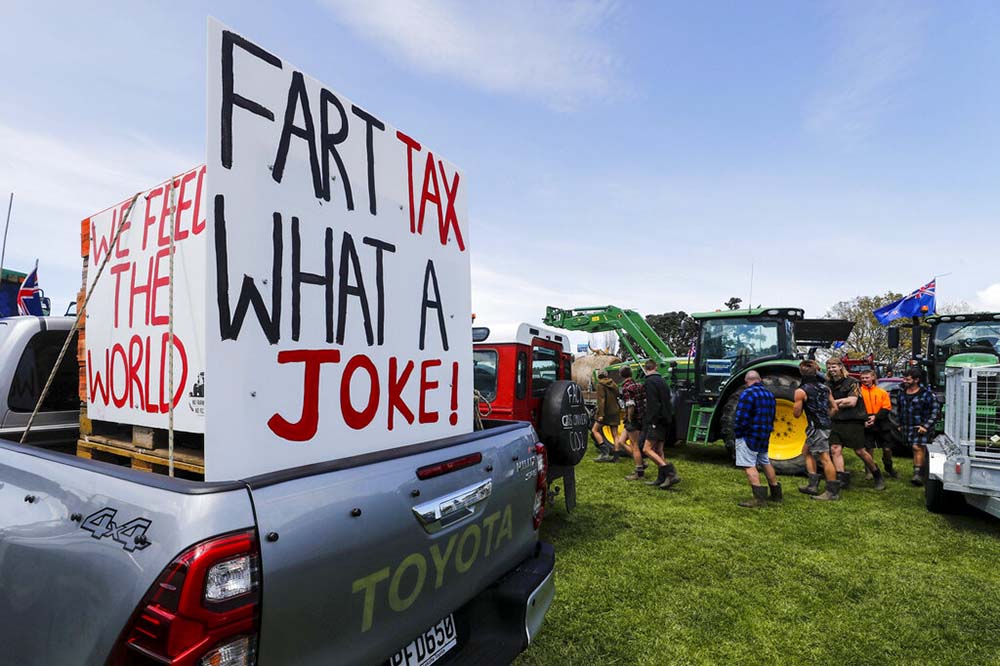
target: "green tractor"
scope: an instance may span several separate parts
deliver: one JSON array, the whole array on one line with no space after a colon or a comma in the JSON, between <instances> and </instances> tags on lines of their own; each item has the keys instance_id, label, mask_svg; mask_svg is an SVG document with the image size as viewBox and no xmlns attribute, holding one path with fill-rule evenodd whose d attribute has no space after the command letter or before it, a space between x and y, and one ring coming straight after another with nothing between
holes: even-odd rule
<instances>
[{"instance_id":1,"label":"green tractor","mask_svg":"<svg viewBox=\"0 0 1000 666\"><path fill-rule=\"evenodd\" d=\"M729 310L691 314L697 323L696 342L688 355L678 357L637 312L612 306L565 309L547 307L545 325L592 333L612 331L618 333L623 347L632 360L606 368L618 381L617 370L624 365L632 365L634 377L642 379L641 365L648 359L653 359L672 390L674 396L676 440L694 443L709 443L722 439L730 453L736 448L732 422L746 373L755 369L761 376L764 384L777 398L776 418L769 451L773 464L781 473L800 473L804 467L802 449L805 438L806 420L793 417L794 392L799 383L798 363L805 355L798 352L800 346L821 347L846 338L853 327L853 322L832 319L806 320L802 308L758 308L746 310Z\"/></svg>"}]
</instances>

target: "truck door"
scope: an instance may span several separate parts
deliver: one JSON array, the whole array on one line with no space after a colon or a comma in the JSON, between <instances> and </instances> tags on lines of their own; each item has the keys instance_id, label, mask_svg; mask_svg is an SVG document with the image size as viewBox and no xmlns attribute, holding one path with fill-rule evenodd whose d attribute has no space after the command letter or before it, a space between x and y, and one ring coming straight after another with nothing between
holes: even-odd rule
<instances>
[{"instance_id":1,"label":"truck door","mask_svg":"<svg viewBox=\"0 0 1000 666\"><path fill-rule=\"evenodd\" d=\"M531 422L537 425L541 409L542 401L549 386L560 378L561 368L561 347L557 343L535 338L531 345L530 376L528 391L528 401Z\"/></svg>"}]
</instances>

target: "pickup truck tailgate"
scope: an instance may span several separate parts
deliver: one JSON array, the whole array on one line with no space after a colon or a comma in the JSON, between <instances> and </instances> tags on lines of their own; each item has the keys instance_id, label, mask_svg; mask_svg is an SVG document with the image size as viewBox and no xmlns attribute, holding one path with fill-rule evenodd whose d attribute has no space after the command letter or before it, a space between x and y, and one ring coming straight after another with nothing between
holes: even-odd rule
<instances>
[{"instance_id":1,"label":"pickup truck tailgate","mask_svg":"<svg viewBox=\"0 0 1000 666\"><path fill-rule=\"evenodd\" d=\"M537 470L534 431L528 424L514 424L398 451L388 458L372 456L322 468L311 475L288 478L279 473L249 480L260 529L263 580L260 664L375 664L383 661L515 567L535 549L538 537L532 521ZM423 480L417 477L418 468L478 454L483 458L463 468ZM443 506L448 517L441 524L429 515Z\"/></svg>"},{"instance_id":2,"label":"pickup truck tailgate","mask_svg":"<svg viewBox=\"0 0 1000 666\"><path fill-rule=\"evenodd\" d=\"M177 555L195 543L223 533L254 526L252 506L245 484L209 484L189 482L0 442L0 662L19 666L67 664L96 665L105 663L113 645L154 580Z\"/></svg>"}]
</instances>

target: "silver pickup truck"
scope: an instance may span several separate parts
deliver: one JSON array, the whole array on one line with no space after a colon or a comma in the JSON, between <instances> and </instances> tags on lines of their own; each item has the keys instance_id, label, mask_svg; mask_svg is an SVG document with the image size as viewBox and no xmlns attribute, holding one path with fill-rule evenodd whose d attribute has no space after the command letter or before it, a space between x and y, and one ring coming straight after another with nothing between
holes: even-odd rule
<instances>
[{"instance_id":1,"label":"silver pickup truck","mask_svg":"<svg viewBox=\"0 0 1000 666\"><path fill-rule=\"evenodd\" d=\"M54 448L0 440L0 663L15 665L275 665L509 663L535 636L554 595L552 546L538 541L538 527L544 513L546 454L530 424L497 422L476 433L243 479L209 483L177 479L77 457ZM11 372L13 341L0 330L2 378L28 376Z\"/></svg>"}]
</instances>

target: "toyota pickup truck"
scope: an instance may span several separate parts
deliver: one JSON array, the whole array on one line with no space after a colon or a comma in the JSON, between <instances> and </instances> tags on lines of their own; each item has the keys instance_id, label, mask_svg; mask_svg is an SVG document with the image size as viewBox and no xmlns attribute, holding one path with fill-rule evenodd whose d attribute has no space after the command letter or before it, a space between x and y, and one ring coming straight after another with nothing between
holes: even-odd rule
<instances>
[{"instance_id":1,"label":"toyota pickup truck","mask_svg":"<svg viewBox=\"0 0 1000 666\"><path fill-rule=\"evenodd\" d=\"M75 457L63 447L0 442L0 663L16 665L271 665L509 663L535 636L554 595L554 550L537 538L545 507L546 451L530 423L486 422L484 430L341 460L220 482L189 481ZM11 321L0 321L0 380L11 379L12 332L23 333ZM44 333L43 319L32 324ZM21 350L32 337L20 337Z\"/></svg>"}]
</instances>

